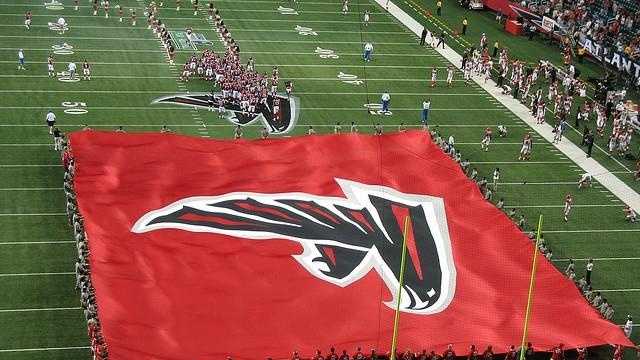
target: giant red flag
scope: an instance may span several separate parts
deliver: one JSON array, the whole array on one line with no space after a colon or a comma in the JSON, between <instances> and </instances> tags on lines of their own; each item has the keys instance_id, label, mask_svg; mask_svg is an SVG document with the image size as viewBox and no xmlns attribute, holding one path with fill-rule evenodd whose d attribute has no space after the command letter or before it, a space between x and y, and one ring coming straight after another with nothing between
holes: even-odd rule
<instances>
[{"instance_id":1,"label":"giant red flag","mask_svg":"<svg viewBox=\"0 0 640 360\"><path fill-rule=\"evenodd\" d=\"M287 358L294 349L305 355L333 346L352 351L358 346L385 352L390 348L395 303L400 300L399 349L442 349L450 342L460 351L473 343L481 347L491 343L498 351L520 341L527 296L533 245L502 212L483 199L476 185L421 131L381 136L343 135L245 141L208 140L168 134L123 134L91 132L75 132L70 138L76 165L75 187L89 242L91 273L104 335L112 359L219 359L230 354L235 359ZM571 347L609 343L630 344L620 329L589 306L575 286L547 261L540 259L529 339L541 350L561 342ZM403 218L410 218L405 283L398 299Z\"/></svg>"}]
</instances>

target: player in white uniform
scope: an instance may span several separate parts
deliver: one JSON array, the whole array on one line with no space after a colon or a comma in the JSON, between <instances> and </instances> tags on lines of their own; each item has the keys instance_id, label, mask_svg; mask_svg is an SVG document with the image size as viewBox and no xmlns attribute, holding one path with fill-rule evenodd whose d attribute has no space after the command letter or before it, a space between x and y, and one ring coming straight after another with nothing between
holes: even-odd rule
<instances>
[{"instance_id":1,"label":"player in white uniform","mask_svg":"<svg viewBox=\"0 0 640 360\"><path fill-rule=\"evenodd\" d=\"M55 77L54 62L53 56L50 54L48 57L47 62L48 77Z\"/></svg>"},{"instance_id":2,"label":"player in white uniform","mask_svg":"<svg viewBox=\"0 0 640 360\"><path fill-rule=\"evenodd\" d=\"M435 68L433 68L431 74L431 87L435 87L436 86L437 76L437 69Z\"/></svg>"},{"instance_id":3,"label":"player in white uniform","mask_svg":"<svg viewBox=\"0 0 640 360\"><path fill-rule=\"evenodd\" d=\"M49 130L49 134L53 134L53 129L55 125L56 117L54 113L50 110L49 111L46 115L46 119L45 119Z\"/></svg>"},{"instance_id":4,"label":"player in white uniform","mask_svg":"<svg viewBox=\"0 0 640 360\"><path fill-rule=\"evenodd\" d=\"M60 34L64 34L64 33L67 29L67 24L65 19L61 17L60 17L57 22L57 26L59 33Z\"/></svg>"},{"instance_id":5,"label":"player in white uniform","mask_svg":"<svg viewBox=\"0 0 640 360\"><path fill-rule=\"evenodd\" d=\"M568 221L568 217L571 211L574 200L571 194L567 194L565 197L563 212L563 218L566 223Z\"/></svg>"},{"instance_id":6,"label":"player in white uniform","mask_svg":"<svg viewBox=\"0 0 640 360\"><path fill-rule=\"evenodd\" d=\"M364 17L364 25L367 26L368 26L370 19L370 14L368 10L366 12L365 10Z\"/></svg>"},{"instance_id":7,"label":"player in white uniform","mask_svg":"<svg viewBox=\"0 0 640 360\"><path fill-rule=\"evenodd\" d=\"M481 141L481 149L487 152L492 138L492 129L487 127L484 131L483 137Z\"/></svg>"},{"instance_id":8,"label":"player in white uniform","mask_svg":"<svg viewBox=\"0 0 640 360\"><path fill-rule=\"evenodd\" d=\"M473 65L472 65L470 61L467 61L465 65L464 71L464 75L465 85L468 85L471 79L471 74Z\"/></svg>"},{"instance_id":9,"label":"player in white uniform","mask_svg":"<svg viewBox=\"0 0 640 360\"><path fill-rule=\"evenodd\" d=\"M631 222L635 223L637 219L637 215L633 208L632 208L629 206L627 204L623 210L625 214L625 219Z\"/></svg>"},{"instance_id":10,"label":"player in white uniform","mask_svg":"<svg viewBox=\"0 0 640 360\"><path fill-rule=\"evenodd\" d=\"M531 155L532 147L532 140L531 135L527 133L524 137L522 143L522 145L520 153L519 160L529 160Z\"/></svg>"},{"instance_id":11,"label":"player in white uniform","mask_svg":"<svg viewBox=\"0 0 640 360\"><path fill-rule=\"evenodd\" d=\"M348 9L348 0L343 0L342 10L342 14L345 15L346 15L349 10Z\"/></svg>"},{"instance_id":12,"label":"player in white uniform","mask_svg":"<svg viewBox=\"0 0 640 360\"><path fill-rule=\"evenodd\" d=\"M631 315L627 315L627 320L624 326L624 332L627 337L630 338L633 328L633 324L632 317Z\"/></svg>"},{"instance_id":13,"label":"player in white uniform","mask_svg":"<svg viewBox=\"0 0 640 360\"><path fill-rule=\"evenodd\" d=\"M497 191L497 184L500 178L500 169L498 168L496 168L493 173L493 187L494 191Z\"/></svg>"},{"instance_id":14,"label":"player in white uniform","mask_svg":"<svg viewBox=\"0 0 640 360\"><path fill-rule=\"evenodd\" d=\"M450 65L447 69L447 83L448 87L452 87L452 83L454 74L454 71L452 67Z\"/></svg>"},{"instance_id":15,"label":"player in white uniform","mask_svg":"<svg viewBox=\"0 0 640 360\"><path fill-rule=\"evenodd\" d=\"M585 174L582 174L580 179L578 183L578 188L591 187L592 185L592 175L588 173L583 173Z\"/></svg>"}]
</instances>

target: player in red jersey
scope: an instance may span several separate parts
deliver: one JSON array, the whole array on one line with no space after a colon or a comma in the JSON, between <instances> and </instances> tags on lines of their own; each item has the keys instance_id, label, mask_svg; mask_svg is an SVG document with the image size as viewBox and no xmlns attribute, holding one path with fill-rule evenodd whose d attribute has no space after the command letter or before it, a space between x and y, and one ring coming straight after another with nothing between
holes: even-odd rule
<instances>
[{"instance_id":1,"label":"player in red jersey","mask_svg":"<svg viewBox=\"0 0 640 360\"><path fill-rule=\"evenodd\" d=\"M616 345L615 348L613 356L613 360L622 360L624 352L623 353L623 349L621 345Z\"/></svg>"},{"instance_id":2,"label":"player in red jersey","mask_svg":"<svg viewBox=\"0 0 640 360\"><path fill-rule=\"evenodd\" d=\"M576 348L577 354L577 359L575 360L586 360L586 348L582 347L578 347Z\"/></svg>"}]
</instances>

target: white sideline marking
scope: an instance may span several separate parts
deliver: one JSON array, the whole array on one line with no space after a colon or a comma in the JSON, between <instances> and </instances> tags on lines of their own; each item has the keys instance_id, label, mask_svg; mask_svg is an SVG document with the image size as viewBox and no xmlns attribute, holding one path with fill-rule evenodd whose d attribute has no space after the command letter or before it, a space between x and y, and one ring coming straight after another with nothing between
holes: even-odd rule
<instances>
[{"instance_id":1,"label":"white sideline marking","mask_svg":"<svg viewBox=\"0 0 640 360\"><path fill-rule=\"evenodd\" d=\"M593 158L587 158L584 152L576 145L569 141L565 141L560 144L552 144L557 148L585 171L594 174L595 179L637 212L640 211L640 195L610 172ZM492 79L487 84L474 77L474 82L480 86L529 125L535 131L551 143L554 136L551 127L546 124L537 124L533 116L529 113L529 109L518 101L500 93ZM373 0L381 6L408 28L412 32L418 36L424 27L396 5L391 0ZM459 69L461 62L461 56L451 48L442 49L438 48L437 52Z\"/></svg>"},{"instance_id":2,"label":"white sideline marking","mask_svg":"<svg viewBox=\"0 0 640 360\"><path fill-rule=\"evenodd\" d=\"M25 312L34 312L55 311L59 311L78 310L82 308L80 307L61 307L59 308L42 308L20 309L0 309L0 313L6 313Z\"/></svg>"},{"instance_id":3,"label":"white sideline marking","mask_svg":"<svg viewBox=\"0 0 640 360\"><path fill-rule=\"evenodd\" d=\"M466 125L458 124L436 124L440 127L476 127L485 128L496 124L485 125L487 124ZM94 124L88 123L89 127L111 127L116 128L123 123L135 123L135 120L129 120L123 120L122 123L116 124ZM0 127L42 127L45 125L39 124L0 124ZM163 124L133 124L128 126L129 128L146 127L155 127L160 128ZM328 127L333 128L334 125L328 124L297 124L300 126ZM173 125L167 124L168 127L193 127L197 125L185 124L179 124ZM233 125L227 124L208 124L207 127L230 127ZM356 124L360 128L366 128L373 127L376 125L370 124ZM80 128L80 125L71 125L61 124L56 127L67 127ZM381 126L386 128L390 127L397 128L398 124L381 124ZM413 128L418 129L423 127L420 125L406 125L407 128ZM264 125L258 124L250 124L244 126L257 127L261 127ZM517 124L515 125L511 125L511 127L526 127L526 125L521 125ZM20 144L13 145L10 146L19 146Z\"/></svg>"},{"instance_id":4,"label":"white sideline marking","mask_svg":"<svg viewBox=\"0 0 640 360\"><path fill-rule=\"evenodd\" d=\"M41 348L33 348L11 349L0 349L0 353L19 352L28 352L49 351L54 351L71 350L86 349L90 349L90 347L88 346L79 346L75 347L63 347Z\"/></svg>"},{"instance_id":5,"label":"white sideline marking","mask_svg":"<svg viewBox=\"0 0 640 360\"><path fill-rule=\"evenodd\" d=\"M640 291L640 288L631 288L627 289L600 289L596 291L605 292L636 292Z\"/></svg>"},{"instance_id":6,"label":"white sideline marking","mask_svg":"<svg viewBox=\"0 0 640 360\"><path fill-rule=\"evenodd\" d=\"M573 207L578 208L599 207L619 207L619 205L613 204L574 204ZM564 208L564 205L519 205L518 208Z\"/></svg>"}]
</instances>

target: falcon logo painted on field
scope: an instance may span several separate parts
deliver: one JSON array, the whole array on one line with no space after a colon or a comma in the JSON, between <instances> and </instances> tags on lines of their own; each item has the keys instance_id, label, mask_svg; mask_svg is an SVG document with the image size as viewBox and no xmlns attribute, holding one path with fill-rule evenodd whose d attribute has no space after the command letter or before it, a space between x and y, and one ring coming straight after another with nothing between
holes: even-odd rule
<instances>
[{"instance_id":1,"label":"falcon logo painted on field","mask_svg":"<svg viewBox=\"0 0 640 360\"><path fill-rule=\"evenodd\" d=\"M299 99L293 96L279 95L276 96L268 95L265 101L256 105L255 113L251 113L242 110L239 104L234 103L226 104L224 108L224 117L235 125L245 126L260 120L271 134L285 134L291 131L296 124L299 114ZM218 111L219 106L223 99L222 94L218 93L188 93L168 95L158 98L152 101L153 104L173 104L185 106L209 109ZM277 99L279 103L278 109L276 114L274 102Z\"/></svg>"},{"instance_id":2,"label":"falcon logo painted on field","mask_svg":"<svg viewBox=\"0 0 640 360\"><path fill-rule=\"evenodd\" d=\"M237 192L214 196L189 197L144 214L131 229L135 234L164 229L178 229L195 232L220 234L252 240L287 239L300 243L303 253L292 255L294 259L313 276L343 288L361 279L372 270L376 271L394 298L385 305L394 308L399 299L401 311L423 315L441 312L449 305L455 292L456 270L453 261L443 199L431 196L403 193L385 186L371 185L340 179L336 179L345 197L320 196L303 193L286 193L270 194ZM403 218L410 217L410 230L407 243L407 259L401 298L397 299L403 238Z\"/></svg>"}]
</instances>

